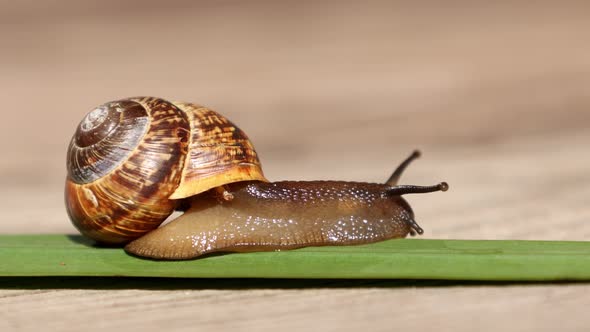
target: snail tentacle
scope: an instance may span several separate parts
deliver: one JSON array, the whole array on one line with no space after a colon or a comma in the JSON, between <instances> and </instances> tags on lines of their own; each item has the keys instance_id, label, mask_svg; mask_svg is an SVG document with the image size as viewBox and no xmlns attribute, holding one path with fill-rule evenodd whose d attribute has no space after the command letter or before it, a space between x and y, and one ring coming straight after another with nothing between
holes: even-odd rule
<instances>
[{"instance_id":1,"label":"snail tentacle","mask_svg":"<svg viewBox=\"0 0 590 332\"><path fill-rule=\"evenodd\" d=\"M417 159L421 156L421 152L418 150L414 150L410 156L408 157L397 167L389 178L385 183L390 186L394 187L398 183L401 176L406 169L413 161Z\"/></svg>"}]
</instances>

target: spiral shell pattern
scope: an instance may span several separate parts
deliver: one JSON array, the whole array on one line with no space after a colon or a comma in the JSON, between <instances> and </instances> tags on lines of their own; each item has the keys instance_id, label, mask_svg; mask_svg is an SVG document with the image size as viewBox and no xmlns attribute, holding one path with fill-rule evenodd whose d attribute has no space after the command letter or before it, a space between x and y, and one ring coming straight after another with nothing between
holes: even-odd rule
<instances>
[{"instance_id":1,"label":"spiral shell pattern","mask_svg":"<svg viewBox=\"0 0 590 332\"><path fill-rule=\"evenodd\" d=\"M102 243L126 243L158 227L175 209L178 202L170 198L184 198L212 188L236 181L253 180L265 181L256 153L246 136L230 122L215 112L192 104L175 104L162 99L151 97L137 97L106 103L88 113L78 127L68 148L67 159L68 174L65 191L66 209L71 220L82 234ZM200 173L201 164L208 170Z\"/></svg>"}]
</instances>

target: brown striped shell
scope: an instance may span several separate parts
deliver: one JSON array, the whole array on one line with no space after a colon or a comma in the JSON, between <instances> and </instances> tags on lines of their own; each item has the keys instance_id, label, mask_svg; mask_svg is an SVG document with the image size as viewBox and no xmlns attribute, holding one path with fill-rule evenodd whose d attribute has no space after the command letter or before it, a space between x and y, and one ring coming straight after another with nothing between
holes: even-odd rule
<instances>
[{"instance_id":1,"label":"brown striped shell","mask_svg":"<svg viewBox=\"0 0 590 332\"><path fill-rule=\"evenodd\" d=\"M170 215L177 206L175 199L186 198L216 187L239 181L254 180L265 181L255 149L244 132L218 113L203 107L187 103L173 103L162 99L150 97L137 97L106 103L89 112L79 125L69 145L67 156L67 175L65 192L66 208L71 220L83 235L104 243L125 243L154 229Z\"/></svg>"}]
</instances>

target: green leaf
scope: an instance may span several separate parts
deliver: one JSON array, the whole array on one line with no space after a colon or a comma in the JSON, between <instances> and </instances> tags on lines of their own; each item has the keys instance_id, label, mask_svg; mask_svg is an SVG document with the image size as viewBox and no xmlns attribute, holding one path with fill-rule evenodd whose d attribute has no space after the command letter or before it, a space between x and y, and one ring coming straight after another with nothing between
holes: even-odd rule
<instances>
[{"instance_id":1,"label":"green leaf","mask_svg":"<svg viewBox=\"0 0 590 332\"><path fill-rule=\"evenodd\" d=\"M319 278L342 279L420 279L533 281L562 280L590 280L590 242L451 240L407 239L386 241L369 245L333 247L312 247L289 251L216 255L189 261L155 261L142 259L127 255L121 248L109 248L93 246L91 242L79 236L55 235L1 235L0 240L0 276L119 276L142 277L215 278Z\"/></svg>"}]
</instances>

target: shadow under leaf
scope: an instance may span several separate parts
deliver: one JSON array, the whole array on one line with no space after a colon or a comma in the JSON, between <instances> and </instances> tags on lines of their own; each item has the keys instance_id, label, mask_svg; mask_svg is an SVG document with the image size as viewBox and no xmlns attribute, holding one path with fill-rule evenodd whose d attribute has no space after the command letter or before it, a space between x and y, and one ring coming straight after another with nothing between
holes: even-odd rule
<instances>
[{"instance_id":1,"label":"shadow under leaf","mask_svg":"<svg viewBox=\"0 0 590 332\"><path fill-rule=\"evenodd\" d=\"M333 288L337 289L348 288L395 288L422 287L491 286L529 285L548 284L562 284L581 283L576 281L548 282L498 282L432 280L370 280L366 279L356 280L324 279L212 279L184 278L151 278L107 277L0 277L0 289L100 289L109 290L132 289L155 290L208 289L232 290L271 289L288 289Z\"/></svg>"}]
</instances>

